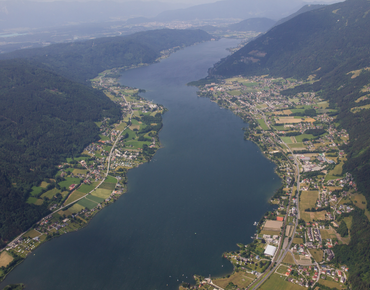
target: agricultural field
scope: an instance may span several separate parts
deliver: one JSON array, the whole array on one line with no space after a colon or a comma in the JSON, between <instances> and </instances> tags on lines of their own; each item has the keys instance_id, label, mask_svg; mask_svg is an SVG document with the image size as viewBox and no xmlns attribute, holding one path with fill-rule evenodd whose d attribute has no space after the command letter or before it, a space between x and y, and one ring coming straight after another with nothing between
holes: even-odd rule
<instances>
[{"instance_id":1,"label":"agricultural field","mask_svg":"<svg viewBox=\"0 0 370 290\"><path fill-rule=\"evenodd\" d=\"M335 230L331 229L324 229L320 230L322 238L323 239L331 239L336 238Z\"/></svg>"},{"instance_id":2,"label":"agricultural field","mask_svg":"<svg viewBox=\"0 0 370 290\"><path fill-rule=\"evenodd\" d=\"M68 210L72 213L77 213L84 209L85 209L85 207L77 203L75 204L71 207Z\"/></svg>"},{"instance_id":3,"label":"agricultural field","mask_svg":"<svg viewBox=\"0 0 370 290\"><path fill-rule=\"evenodd\" d=\"M94 189L95 189L95 188L98 184L100 182L97 182L93 183L91 185L85 184L81 185L78 189L78 191L85 193L88 193Z\"/></svg>"},{"instance_id":4,"label":"agricultural field","mask_svg":"<svg viewBox=\"0 0 370 290\"><path fill-rule=\"evenodd\" d=\"M67 205L72 203L78 199L84 196L85 194L85 193L77 191L78 190L76 190L72 192L65 202L64 205Z\"/></svg>"},{"instance_id":5,"label":"agricultural field","mask_svg":"<svg viewBox=\"0 0 370 290\"><path fill-rule=\"evenodd\" d=\"M240 271L234 273L228 278L222 278L212 279L213 283L221 287L222 288L224 288L231 282L236 285L240 288L245 288L257 277L251 274Z\"/></svg>"},{"instance_id":6,"label":"agricultural field","mask_svg":"<svg viewBox=\"0 0 370 290\"><path fill-rule=\"evenodd\" d=\"M91 193L91 195L104 199L108 198L108 196L109 198L112 192L111 190L98 188L99 189L97 189Z\"/></svg>"},{"instance_id":7,"label":"agricultural field","mask_svg":"<svg viewBox=\"0 0 370 290\"><path fill-rule=\"evenodd\" d=\"M32 190L30 194L31 196L35 197L37 196L42 192L43 188L35 186L34 187L33 185Z\"/></svg>"},{"instance_id":8,"label":"agricultural field","mask_svg":"<svg viewBox=\"0 0 370 290\"><path fill-rule=\"evenodd\" d=\"M77 202L77 204L84 207L89 209L90 210L94 208L98 205L98 203L89 199L87 199L86 197L82 199Z\"/></svg>"},{"instance_id":9,"label":"agricultural field","mask_svg":"<svg viewBox=\"0 0 370 290\"><path fill-rule=\"evenodd\" d=\"M25 237L28 237L32 239L41 235L41 233L33 229L29 231L25 234Z\"/></svg>"},{"instance_id":10,"label":"agricultural field","mask_svg":"<svg viewBox=\"0 0 370 290\"><path fill-rule=\"evenodd\" d=\"M54 197L57 193L61 193L59 192L61 191L56 188L53 189L48 191L42 194L41 197L42 198L46 197L50 199Z\"/></svg>"},{"instance_id":11,"label":"agricultural field","mask_svg":"<svg viewBox=\"0 0 370 290\"><path fill-rule=\"evenodd\" d=\"M304 239L295 237L293 240L293 243L296 244L303 244L303 240Z\"/></svg>"},{"instance_id":12,"label":"agricultural field","mask_svg":"<svg viewBox=\"0 0 370 290\"><path fill-rule=\"evenodd\" d=\"M257 120L259 124L263 130L269 130L269 129L264 120L263 119L259 119Z\"/></svg>"},{"instance_id":13,"label":"agricultural field","mask_svg":"<svg viewBox=\"0 0 370 290\"><path fill-rule=\"evenodd\" d=\"M287 252L287 253L283 260L283 263L293 265L295 264L295 262L291 253L289 252Z\"/></svg>"},{"instance_id":14,"label":"agricultural field","mask_svg":"<svg viewBox=\"0 0 370 290\"><path fill-rule=\"evenodd\" d=\"M325 219L325 213L323 212L305 212L305 209L310 209L314 207L318 198L318 192L316 191L302 191L301 195L300 196L300 204L299 209L300 207L301 218L305 220L307 222L312 222L314 218L318 219L319 216L320 218L322 213L323 214Z\"/></svg>"},{"instance_id":15,"label":"agricultural field","mask_svg":"<svg viewBox=\"0 0 370 290\"><path fill-rule=\"evenodd\" d=\"M299 290L308 289L305 287L303 287L293 283L291 283L287 281L285 276L281 276L277 274L272 274L267 280L260 288L257 289L262 290Z\"/></svg>"},{"instance_id":16,"label":"agricultural field","mask_svg":"<svg viewBox=\"0 0 370 290\"><path fill-rule=\"evenodd\" d=\"M67 190L72 184L79 184L81 180L78 178L67 177L66 176L65 181L60 182L59 185L62 189L64 186Z\"/></svg>"},{"instance_id":17,"label":"agricultural field","mask_svg":"<svg viewBox=\"0 0 370 290\"><path fill-rule=\"evenodd\" d=\"M40 187L46 189L49 184L50 183L48 183L44 181L42 181L40 185Z\"/></svg>"},{"instance_id":18,"label":"agricultural field","mask_svg":"<svg viewBox=\"0 0 370 290\"><path fill-rule=\"evenodd\" d=\"M6 251L2 251L4 252L1 252L0 257L0 268L2 267L6 267L8 264L12 262L14 258Z\"/></svg>"},{"instance_id":19,"label":"agricultural field","mask_svg":"<svg viewBox=\"0 0 370 290\"><path fill-rule=\"evenodd\" d=\"M302 135L295 136L295 138L297 141L298 142L303 142L303 139L307 139L311 140L315 138L317 138L311 134L300 134Z\"/></svg>"},{"instance_id":20,"label":"agricultural field","mask_svg":"<svg viewBox=\"0 0 370 290\"><path fill-rule=\"evenodd\" d=\"M316 262L320 263L323 259L323 252L322 250L314 249L309 249L309 251L315 260Z\"/></svg>"},{"instance_id":21,"label":"agricultural field","mask_svg":"<svg viewBox=\"0 0 370 290\"><path fill-rule=\"evenodd\" d=\"M87 171L86 169L75 169L71 172L75 175L80 174L84 175L88 172Z\"/></svg>"},{"instance_id":22,"label":"agricultural field","mask_svg":"<svg viewBox=\"0 0 370 290\"><path fill-rule=\"evenodd\" d=\"M340 283L338 283L332 280L325 280L321 279L320 278L319 283L323 285L331 288L340 290L343 289L347 289L347 287Z\"/></svg>"},{"instance_id":23,"label":"agricultural field","mask_svg":"<svg viewBox=\"0 0 370 290\"><path fill-rule=\"evenodd\" d=\"M286 143L287 144L292 144L293 142L290 137L281 137L282 141Z\"/></svg>"}]
</instances>

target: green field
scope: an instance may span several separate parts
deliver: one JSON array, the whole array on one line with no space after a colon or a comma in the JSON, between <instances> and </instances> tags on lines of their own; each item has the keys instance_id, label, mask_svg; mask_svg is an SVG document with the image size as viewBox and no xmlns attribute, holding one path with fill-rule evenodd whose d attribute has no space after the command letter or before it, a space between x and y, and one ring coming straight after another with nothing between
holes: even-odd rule
<instances>
[{"instance_id":1,"label":"green field","mask_svg":"<svg viewBox=\"0 0 370 290\"><path fill-rule=\"evenodd\" d=\"M294 148L301 149L305 148L305 147L303 143L293 143L295 144L291 144L288 146L292 149L296 149Z\"/></svg>"},{"instance_id":2,"label":"green field","mask_svg":"<svg viewBox=\"0 0 370 290\"><path fill-rule=\"evenodd\" d=\"M48 183L44 181L42 181L40 185L41 188L45 188L46 189L49 184L50 183Z\"/></svg>"},{"instance_id":3,"label":"green field","mask_svg":"<svg viewBox=\"0 0 370 290\"><path fill-rule=\"evenodd\" d=\"M50 199L54 197L56 194L60 192L61 191L56 188L53 189L48 191L42 194L41 197L42 198L46 197Z\"/></svg>"},{"instance_id":4,"label":"green field","mask_svg":"<svg viewBox=\"0 0 370 290\"><path fill-rule=\"evenodd\" d=\"M78 191L74 191L68 198L65 202L65 205L72 203L78 199L84 196L86 194Z\"/></svg>"},{"instance_id":5,"label":"green field","mask_svg":"<svg viewBox=\"0 0 370 290\"><path fill-rule=\"evenodd\" d=\"M269 129L266 124L264 120L262 119L257 119L257 120L259 124L263 130L269 130Z\"/></svg>"},{"instance_id":6,"label":"green field","mask_svg":"<svg viewBox=\"0 0 370 290\"><path fill-rule=\"evenodd\" d=\"M87 170L85 169L75 169L71 172L76 175L77 174L82 174L83 175L87 173Z\"/></svg>"},{"instance_id":7,"label":"green field","mask_svg":"<svg viewBox=\"0 0 370 290\"><path fill-rule=\"evenodd\" d=\"M92 191L92 195L96 196L100 198L105 199L109 197L110 197L110 196L112 192L111 190L103 189L97 188L99 189L96 189L93 193Z\"/></svg>"},{"instance_id":8,"label":"green field","mask_svg":"<svg viewBox=\"0 0 370 290\"><path fill-rule=\"evenodd\" d=\"M98 182L94 182L96 183L92 183L91 185L85 184L81 185L78 189L79 191L84 193L88 193L92 190L95 189L96 185L97 187Z\"/></svg>"},{"instance_id":9,"label":"green field","mask_svg":"<svg viewBox=\"0 0 370 290\"><path fill-rule=\"evenodd\" d=\"M334 176L338 176L337 177L342 175L343 167L344 163L342 160L340 163L336 165L334 169L332 171L331 170L329 174Z\"/></svg>"},{"instance_id":10,"label":"green field","mask_svg":"<svg viewBox=\"0 0 370 290\"><path fill-rule=\"evenodd\" d=\"M143 148L144 143L145 144L149 146L151 143L152 142L147 142L139 141L131 140L127 142L126 143L126 147L131 145L133 149L136 149Z\"/></svg>"},{"instance_id":11,"label":"green field","mask_svg":"<svg viewBox=\"0 0 370 290\"><path fill-rule=\"evenodd\" d=\"M80 183L80 179L78 178L67 177L66 176L65 181L60 182L59 185L61 188L65 187L68 191L69 186L73 184L78 184Z\"/></svg>"},{"instance_id":12,"label":"green field","mask_svg":"<svg viewBox=\"0 0 370 290\"><path fill-rule=\"evenodd\" d=\"M39 195L37 194L40 194L43 189L43 188L35 186L33 186L30 195L34 197L37 196Z\"/></svg>"},{"instance_id":13,"label":"green field","mask_svg":"<svg viewBox=\"0 0 370 290\"><path fill-rule=\"evenodd\" d=\"M213 279L213 282L217 285L223 288L227 288L225 287L231 282L239 287L244 289L246 287L255 279L255 276L248 273L247 273L240 271L241 272L236 272L232 274L229 278L221 278Z\"/></svg>"},{"instance_id":14,"label":"green field","mask_svg":"<svg viewBox=\"0 0 370 290\"><path fill-rule=\"evenodd\" d=\"M284 143L285 142L287 144L292 144L293 143L290 137L280 137Z\"/></svg>"},{"instance_id":15,"label":"green field","mask_svg":"<svg viewBox=\"0 0 370 290\"><path fill-rule=\"evenodd\" d=\"M238 90L231 90L233 91L229 91L228 93L233 96L240 96L241 94L242 93Z\"/></svg>"},{"instance_id":16,"label":"green field","mask_svg":"<svg viewBox=\"0 0 370 290\"><path fill-rule=\"evenodd\" d=\"M106 179L105 178L105 182L110 183L115 183L116 184L117 183L117 179L116 178L109 175L108 175Z\"/></svg>"},{"instance_id":17,"label":"green field","mask_svg":"<svg viewBox=\"0 0 370 290\"><path fill-rule=\"evenodd\" d=\"M85 198L82 199L76 203L79 205L85 207L91 210L92 209L96 207L98 203L95 202L87 199Z\"/></svg>"},{"instance_id":18,"label":"green field","mask_svg":"<svg viewBox=\"0 0 370 290\"><path fill-rule=\"evenodd\" d=\"M325 219L325 212L305 212L305 209L309 209L315 207L316 202L318 198L318 191L302 191L300 197L299 210L300 208L301 218L303 219L307 222L309 222L313 220L315 216L321 215L323 214Z\"/></svg>"},{"instance_id":19,"label":"green field","mask_svg":"<svg viewBox=\"0 0 370 290\"><path fill-rule=\"evenodd\" d=\"M100 136L99 134L100 140L105 141L110 140L109 136L105 136L100 134Z\"/></svg>"},{"instance_id":20,"label":"green field","mask_svg":"<svg viewBox=\"0 0 370 290\"><path fill-rule=\"evenodd\" d=\"M34 204L38 199L36 197L32 197L32 196L28 198L26 202L29 204Z\"/></svg>"},{"instance_id":21,"label":"green field","mask_svg":"<svg viewBox=\"0 0 370 290\"><path fill-rule=\"evenodd\" d=\"M296 284L291 283L287 281L285 276L280 277L280 275L276 274L272 274L267 280L259 289L264 290L302 290L307 288L303 287Z\"/></svg>"},{"instance_id":22,"label":"green field","mask_svg":"<svg viewBox=\"0 0 370 290\"><path fill-rule=\"evenodd\" d=\"M102 198L100 198L96 196L90 194L90 196L89 194L86 198L93 201L99 203L101 203L105 200Z\"/></svg>"},{"instance_id":23,"label":"green field","mask_svg":"<svg viewBox=\"0 0 370 290\"><path fill-rule=\"evenodd\" d=\"M317 138L311 134L301 134L303 135L295 136L295 137L298 143L299 142L303 142L303 139L307 139L311 140L315 138Z\"/></svg>"},{"instance_id":24,"label":"green field","mask_svg":"<svg viewBox=\"0 0 370 290\"><path fill-rule=\"evenodd\" d=\"M84 209L85 209L85 207L80 205L78 203L74 204L71 208L70 206L69 211L73 213L77 213Z\"/></svg>"},{"instance_id":25,"label":"green field","mask_svg":"<svg viewBox=\"0 0 370 290\"><path fill-rule=\"evenodd\" d=\"M278 274L279 274L286 275L284 274L288 271L288 267L284 265L280 265L276 271Z\"/></svg>"},{"instance_id":26,"label":"green field","mask_svg":"<svg viewBox=\"0 0 370 290\"><path fill-rule=\"evenodd\" d=\"M315 260L316 262L320 263L323 259L323 252L322 250L314 249L309 249L309 251Z\"/></svg>"},{"instance_id":27,"label":"green field","mask_svg":"<svg viewBox=\"0 0 370 290\"><path fill-rule=\"evenodd\" d=\"M116 183L111 183L105 182L103 183L98 187L102 189L107 189L113 191L115 189Z\"/></svg>"},{"instance_id":28,"label":"green field","mask_svg":"<svg viewBox=\"0 0 370 290\"><path fill-rule=\"evenodd\" d=\"M348 288L344 285L340 283L338 283L332 280L324 280L320 279L319 282L321 284L325 286L329 287L333 289L338 289L338 290L342 289L346 289Z\"/></svg>"}]
</instances>

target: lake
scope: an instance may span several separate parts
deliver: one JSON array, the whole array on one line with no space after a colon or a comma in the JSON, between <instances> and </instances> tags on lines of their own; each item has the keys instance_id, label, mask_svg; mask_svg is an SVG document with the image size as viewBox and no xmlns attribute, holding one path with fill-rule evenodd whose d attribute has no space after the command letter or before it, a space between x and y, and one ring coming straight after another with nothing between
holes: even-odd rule
<instances>
[{"instance_id":1,"label":"lake","mask_svg":"<svg viewBox=\"0 0 370 290\"><path fill-rule=\"evenodd\" d=\"M1 288L10 283L22 282L30 289L40 290L59 289L154 289L176 289L182 281L191 282L194 274L221 276L233 271L231 264L221 256L223 252L237 249L236 243L249 243L255 231L254 221L259 221L263 214L272 207L266 202L282 183L274 171L274 164L265 158L255 144L244 140L242 128L248 125L228 110L222 109L208 99L197 97L196 88L187 86L188 82L205 77L210 66L230 53L225 48L237 46L238 40L223 39L193 46L180 50L159 63L123 72L120 82L124 85L145 89L141 96L165 106L169 110L163 117L164 126L159 135L163 147L157 152L152 161L128 172L128 191L117 202L101 211L86 228L47 242L35 251L0 284Z\"/></svg>"}]
</instances>

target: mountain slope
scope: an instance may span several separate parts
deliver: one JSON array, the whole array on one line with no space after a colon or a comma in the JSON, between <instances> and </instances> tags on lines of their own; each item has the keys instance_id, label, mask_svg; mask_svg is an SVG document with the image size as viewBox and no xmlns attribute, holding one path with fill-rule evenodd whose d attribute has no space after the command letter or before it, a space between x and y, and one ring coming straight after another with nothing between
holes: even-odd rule
<instances>
[{"instance_id":1,"label":"mountain slope","mask_svg":"<svg viewBox=\"0 0 370 290\"><path fill-rule=\"evenodd\" d=\"M47 177L52 179L55 174L55 166L64 161L66 157L72 157L80 153L85 146L98 139L99 128L93 123L107 117L116 122L121 115L119 106L112 102L103 93L45 70L42 66L19 60L12 60L8 61L0 61L0 129L1 133L0 146L0 177L1 181L0 202L0 240L6 240L23 231L42 216L46 212L46 208L25 204L30 188ZM11 183L15 184L14 188Z\"/></svg>"},{"instance_id":2,"label":"mountain slope","mask_svg":"<svg viewBox=\"0 0 370 290\"><path fill-rule=\"evenodd\" d=\"M83 82L93 78L103 71L108 69L127 66L136 65L143 63L153 63L157 58L161 56L160 52L174 47L188 46L196 43L210 40L211 36L205 32L200 30L179 30L164 29L160 30L154 30L136 33L128 36L105 38L101 38L87 41L62 44L56 44L41 48L15 51L7 54L0 55L0 59L24 58L30 60L42 63L57 73L71 79Z\"/></svg>"},{"instance_id":3,"label":"mountain slope","mask_svg":"<svg viewBox=\"0 0 370 290\"><path fill-rule=\"evenodd\" d=\"M269 74L273 76L288 77L293 77L306 80L309 76L315 80L313 83L300 86L283 92L286 96L301 92L313 91L323 98L330 101L330 107L340 111L336 118L340 127L346 129L350 136L350 143L344 147L348 160L344 165L344 172L349 172L353 174L359 191L365 195L368 209L370 209L370 68L370 0L347 0L346 2L335 4L304 13L284 23L273 28L265 34L248 44L236 53L217 64L210 71L210 77L221 76L225 77L239 75L260 75ZM349 268L349 279L352 289L370 289L370 253L368 245L370 241L369 228L369 220L362 211L358 209L352 215L351 240L349 245L341 245L334 248L337 262L346 264Z\"/></svg>"},{"instance_id":4,"label":"mountain slope","mask_svg":"<svg viewBox=\"0 0 370 290\"><path fill-rule=\"evenodd\" d=\"M228 29L235 31L250 31L265 32L275 25L276 21L273 20L268 18L249 18L238 23L229 25Z\"/></svg>"},{"instance_id":5,"label":"mountain slope","mask_svg":"<svg viewBox=\"0 0 370 290\"><path fill-rule=\"evenodd\" d=\"M266 17L274 19L279 19L296 10L304 4L303 1L297 0L262 0L258 1L248 0L225 0L212 3L198 5L183 9L173 10L163 12L153 19L160 21L172 21L176 20L185 21L197 19L201 20L223 18L237 18L242 19L258 17Z\"/></svg>"},{"instance_id":6,"label":"mountain slope","mask_svg":"<svg viewBox=\"0 0 370 290\"><path fill-rule=\"evenodd\" d=\"M318 78L324 75L345 62L353 62L353 58L366 60L370 43L370 17L367 13L370 8L370 1L363 1L354 0L332 5L301 14L287 22L273 28L265 34L250 43L234 54L215 66L211 73L224 76L233 75L269 74L273 75L305 77L311 74L316 74Z\"/></svg>"}]
</instances>

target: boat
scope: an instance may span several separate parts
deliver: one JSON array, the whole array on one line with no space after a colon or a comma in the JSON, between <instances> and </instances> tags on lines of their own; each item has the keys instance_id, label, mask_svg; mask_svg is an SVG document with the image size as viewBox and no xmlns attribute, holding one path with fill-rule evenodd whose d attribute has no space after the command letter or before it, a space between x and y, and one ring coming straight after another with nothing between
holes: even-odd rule
<instances>
[{"instance_id":1,"label":"boat","mask_svg":"<svg viewBox=\"0 0 370 290\"><path fill-rule=\"evenodd\" d=\"M255 221L253 225L256 226L257 226L258 223Z\"/></svg>"}]
</instances>

